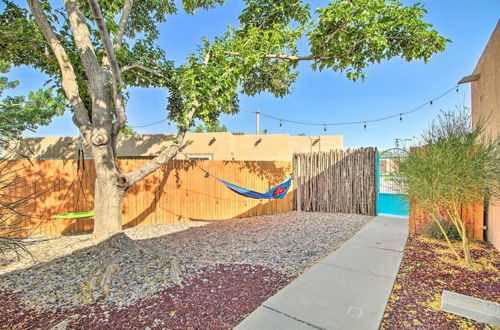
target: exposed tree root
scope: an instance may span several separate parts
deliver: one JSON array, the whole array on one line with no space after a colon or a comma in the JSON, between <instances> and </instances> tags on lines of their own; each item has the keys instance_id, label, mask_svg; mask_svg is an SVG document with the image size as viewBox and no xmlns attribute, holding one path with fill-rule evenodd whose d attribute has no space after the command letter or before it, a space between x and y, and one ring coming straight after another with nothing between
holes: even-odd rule
<instances>
[{"instance_id":1,"label":"exposed tree root","mask_svg":"<svg viewBox=\"0 0 500 330\"><path fill-rule=\"evenodd\" d=\"M104 240L97 244L98 250L115 249L121 250L125 252L138 252L142 249L137 242L128 237L125 233L121 232L110 237Z\"/></svg>"},{"instance_id":2,"label":"exposed tree root","mask_svg":"<svg viewBox=\"0 0 500 330\"><path fill-rule=\"evenodd\" d=\"M111 293L113 282L113 278L119 271L120 265L116 261L115 255L123 253L136 255L138 257L145 255L151 256L162 261L161 263L165 269L165 276L170 278L172 282L179 285L182 281L182 273L178 259L173 256L167 256L164 250L146 249L123 233L118 233L99 243L95 246L97 255L100 260L101 266L96 270L95 274L90 281L90 293L93 301L98 301L108 297Z\"/></svg>"}]
</instances>

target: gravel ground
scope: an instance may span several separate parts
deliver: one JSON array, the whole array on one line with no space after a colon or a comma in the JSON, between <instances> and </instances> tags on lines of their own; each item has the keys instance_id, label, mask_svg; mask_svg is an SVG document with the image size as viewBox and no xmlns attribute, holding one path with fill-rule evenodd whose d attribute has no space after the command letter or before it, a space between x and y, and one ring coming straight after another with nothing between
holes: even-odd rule
<instances>
[{"instance_id":1,"label":"gravel ground","mask_svg":"<svg viewBox=\"0 0 500 330\"><path fill-rule=\"evenodd\" d=\"M478 241L474 241L470 243L473 266L469 267L462 262L458 262L444 242L419 236L409 237L399 272L381 324L381 329L493 329L498 327L491 326L449 313L440 310L442 291L446 290L494 302L500 303L500 253L489 243ZM453 242L458 252L461 247L459 242Z\"/></svg>"},{"instance_id":2,"label":"gravel ground","mask_svg":"<svg viewBox=\"0 0 500 330\"><path fill-rule=\"evenodd\" d=\"M165 236L142 241L144 244L165 249L186 263L235 263L261 265L293 277L298 275L311 265L334 250L360 230L372 217L349 214L291 212L283 214L234 219L214 222L206 226L199 227Z\"/></svg>"},{"instance_id":3,"label":"gravel ground","mask_svg":"<svg viewBox=\"0 0 500 330\"><path fill-rule=\"evenodd\" d=\"M40 236L27 239L25 242L32 256L25 254L19 260L16 254L9 250L4 256L0 255L0 275L34 266L46 262L68 255L75 251L90 247L92 244L91 234L74 234L56 237L44 237ZM138 240L161 236L185 230L192 227L203 226L210 222L193 221L189 222L183 222L126 228L125 232L131 239Z\"/></svg>"},{"instance_id":4,"label":"gravel ground","mask_svg":"<svg viewBox=\"0 0 500 330\"><path fill-rule=\"evenodd\" d=\"M90 279L100 266L95 248L91 247L88 234L32 243L33 251L40 263L25 269L29 263L18 262L7 265L2 271L7 273L0 277L0 308L7 311L0 320L0 326L29 328L66 322L77 328L117 328L112 322L133 322L137 326L180 328L225 328L235 325L267 298L321 258L327 255L351 237L373 217L357 215L291 212L283 214L236 219L208 223L170 224L135 228L125 231L148 251L157 251L153 255L139 251L124 253L118 250L107 256L119 265L118 272L113 278L112 288L109 297L96 303L92 301L89 288ZM179 259L184 279L181 285L175 285L166 274L168 262L158 255L175 256ZM80 250L69 254L75 248Z\"/></svg>"}]
</instances>

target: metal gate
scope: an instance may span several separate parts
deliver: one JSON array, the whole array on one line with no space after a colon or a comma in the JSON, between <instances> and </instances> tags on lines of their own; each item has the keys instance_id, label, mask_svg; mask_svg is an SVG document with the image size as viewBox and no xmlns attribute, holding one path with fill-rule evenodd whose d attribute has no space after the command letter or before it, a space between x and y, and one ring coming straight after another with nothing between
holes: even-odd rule
<instances>
[{"instance_id":1,"label":"metal gate","mask_svg":"<svg viewBox=\"0 0 500 330\"><path fill-rule=\"evenodd\" d=\"M384 151L377 155L376 168L377 178L377 214L385 214L406 216L409 215L409 207L408 202L402 193L399 178L396 173L397 171L398 161L402 158L406 157L406 153L403 149L393 148Z\"/></svg>"}]
</instances>

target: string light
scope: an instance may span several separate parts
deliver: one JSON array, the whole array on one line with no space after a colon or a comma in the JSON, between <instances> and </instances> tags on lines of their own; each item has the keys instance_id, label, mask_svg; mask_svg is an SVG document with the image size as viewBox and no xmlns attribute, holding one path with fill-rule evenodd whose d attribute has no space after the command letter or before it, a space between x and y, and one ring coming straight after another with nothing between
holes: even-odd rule
<instances>
[{"instance_id":1,"label":"string light","mask_svg":"<svg viewBox=\"0 0 500 330\"><path fill-rule=\"evenodd\" d=\"M367 125L365 121L364 126L364 131L366 131Z\"/></svg>"},{"instance_id":2,"label":"string light","mask_svg":"<svg viewBox=\"0 0 500 330\"><path fill-rule=\"evenodd\" d=\"M437 97L411 110L384 117L368 120L355 121L345 122L325 123L321 123L305 122L293 120L289 120L282 118L276 117L260 112L261 116L280 121L279 127L283 127L283 122L287 122L297 124L313 126L323 126L326 132L326 126L334 126L347 125L358 124L363 123L366 130L366 123L373 122L377 122L387 120L399 116L401 123L402 121L402 116L408 114L418 111L425 107L428 104L433 105L434 101L438 100L454 90L459 93L459 86L457 85L443 93ZM168 120L166 117L165 119L155 122L149 124L139 125L128 125L134 128L139 128L146 127L154 125L159 124ZM242 109L241 111L253 113L256 113L256 111L244 110ZM171 122L168 122L168 125L171 126Z\"/></svg>"},{"instance_id":3,"label":"string light","mask_svg":"<svg viewBox=\"0 0 500 330\"><path fill-rule=\"evenodd\" d=\"M305 122L301 121L294 120L290 120L265 114L260 110L260 116L280 121L280 123L285 122L296 124L312 126L338 126L342 125L363 124L382 121L397 117L399 116L401 121L403 116L420 110L426 106L430 104L432 105L436 100L440 99L451 92L457 88L454 85L453 87L430 101L428 101L415 108L408 111L398 113L384 117L374 119L366 120L354 121L346 122L324 123ZM252 113L254 113L257 111L246 110L242 109L241 111Z\"/></svg>"}]
</instances>

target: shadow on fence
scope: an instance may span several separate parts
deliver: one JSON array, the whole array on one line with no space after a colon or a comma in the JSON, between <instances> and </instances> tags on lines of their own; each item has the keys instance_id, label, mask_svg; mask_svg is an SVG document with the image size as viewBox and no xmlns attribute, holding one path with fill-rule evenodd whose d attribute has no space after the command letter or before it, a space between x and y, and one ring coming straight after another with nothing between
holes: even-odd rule
<instances>
[{"instance_id":1,"label":"shadow on fence","mask_svg":"<svg viewBox=\"0 0 500 330\"><path fill-rule=\"evenodd\" d=\"M289 176L291 172L291 162L249 161L194 161L172 160L159 170L139 182L127 191L123 205L123 223L124 227L193 220L218 220L239 217L287 212L292 210L293 193L280 200L256 200L237 195L212 177L205 178L205 174L199 167L203 168L213 175L242 186L258 191L266 191ZM93 191L95 179L95 169L93 160L85 160L85 170L78 171L77 160L12 160L11 165L19 170L19 175L23 177L25 184L17 187L12 193L17 196L35 195L34 209L23 222L24 228L31 228L33 235L49 236L89 231L93 229L93 218L67 219L51 219L54 214L88 211L93 209ZM118 160L122 172L128 172L148 161L147 159L128 158Z\"/></svg>"}]
</instances>

